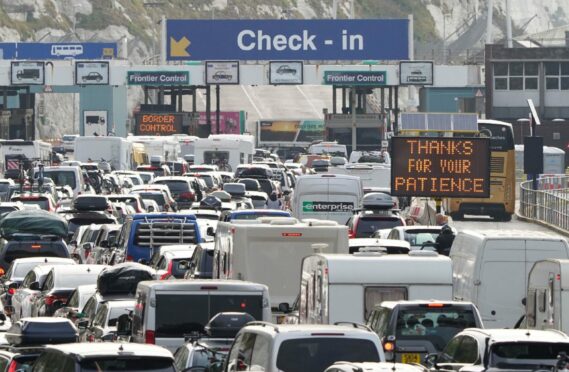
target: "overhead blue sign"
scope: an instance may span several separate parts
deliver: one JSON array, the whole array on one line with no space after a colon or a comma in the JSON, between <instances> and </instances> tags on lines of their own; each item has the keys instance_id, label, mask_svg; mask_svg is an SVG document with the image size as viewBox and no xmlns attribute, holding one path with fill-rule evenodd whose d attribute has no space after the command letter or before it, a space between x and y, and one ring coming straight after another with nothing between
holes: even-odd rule
<instances>
[{"instance_id":1,"label":"overhead blue sign","mask_svg":"<svg viewBox=\"0 0 569 372\"><path fill-rule=\"evenodd\" d=\"M378 19L376 20L167 20L167 59L172 61L185 60L363 60L367 59L386 60L408 60L408 19Z\"/></svg>"},{"instance_id":2,"label":"overhead blue sign","mask_svg":"<svg viewBox=\"0 0 569 372\"><path fill-rule=\"evenodd\" d=\"M100 43L96 42L84 43L50 43L22 42L20 43L0 43L1 57L3 59L34 60L50 60L73 59L90 60L111 59L117 57L117 43Z\"/></svg>"}]
</instances>

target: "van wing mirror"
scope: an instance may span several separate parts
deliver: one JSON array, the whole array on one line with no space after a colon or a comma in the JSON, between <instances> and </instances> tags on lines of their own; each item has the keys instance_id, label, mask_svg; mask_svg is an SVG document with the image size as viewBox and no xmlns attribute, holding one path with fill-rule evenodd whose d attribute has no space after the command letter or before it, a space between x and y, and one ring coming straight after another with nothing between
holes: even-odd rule
<instances>
[{"instance_id":1,"label":"van wing mirror","mask_svg":"<svg viewBox=\"0 0 569 372\"><path fill-rule=\"evenodd\" d=\"M32 282L29 287L30 291L31 290L39 291L40 289L40 287L39 282L35 281L37 282Z\"/></svg>"},{"instance_id":2,"label":"van wing mirror","mask_svg":"<svg viewBox=\"0 0 569 372\"><path fill-rule=\"evenodd\" d=\"M132 325L132 320L129 314L123 314L118 317L117 324L117 336L129 336L131 335Z\"/></svg>"},{"instance_id":3,"label":"van wing mirror","mask_svg":"<svg viewBox=\"0 0 569 372\"><path fill-rule=\"evenodd\" d=\"M207 228L207 235L211 236L215 236L215 231L213 227L211 226Z\"/></svg>"},{"instance_id":4,"label":"van wing mirror","mask_svg":"<svg viewBox=\"0 0 569 372\"><path fill-rule=\"evenodd\" d=\"M426 356L425 361L426 365L430 368L434 368L438 370L439 368L437 364L437 362L439 358L439 354L437 353L431 353Z\"/></svg>"},{"instance_id":5,"label":"van wing mirror","mask_svg":"<svg viewBox=\"0 0 569 372\"><path fill-rule=\"evenodd\" d=\"M286 313L290 312L290 307L289 303L283 302L278 305L278 308L279 312Z\"/></svg>"}]
</instances>

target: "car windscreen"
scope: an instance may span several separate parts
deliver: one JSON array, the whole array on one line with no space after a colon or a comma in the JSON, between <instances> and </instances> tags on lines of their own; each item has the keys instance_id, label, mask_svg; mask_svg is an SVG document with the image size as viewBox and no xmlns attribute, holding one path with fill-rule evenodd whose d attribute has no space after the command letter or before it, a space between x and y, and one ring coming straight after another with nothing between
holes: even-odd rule
<instances>
[{"instance_id":1,"label":"car windscreen","mask_svg":"<svg viewBox=\"0 0 569 372\"><path fill-rule=\"evenodd\" d=\"M76 141L74 140L78 137L74 136L66 136L65 134L62 138L63 141Z\"/></svg>"},{"instance_id":2,"label":"car windscreen","mask_svg":"<svg viewBox=\"0 0 569 372\"><path fill-rule=\"evenodd\" d=\"M136 372L140 371L149 372L175 372L172 360L167 358L160 358L144 356L134 356L124 357L115 357L93 358L85 359L80 362L80 369L77 371L84 372L119 371L126 372Z\"/></svg>"},{"instance_id":3,"label":"car windscreen","mask_svg":"<svg viewBox=\"0 0 569 372\"><path fill-rule=\"evenodd\" d=\"M109 313L107 325L110 327L113 327L117 325L118 318L119 316L124 314L128 314L133 310L133 306L128 304L125 304L125 306L116 307L112 307L110 310L110 315Z\"/></svg>"},{"instance_id":4,"label":"car windscreen","mask_svg":"<svg viewBox=\"0 0 569 372\"><path fill-rule=\"evenodd\" d=\"M264 179L260 179L259 182L261 187L261 191L266 193L269 197L271 195L274 190L274 186L271 181Z\"/></svg>"},{"instance_id":5,"label":"car windscreen","mask_svg":"<svg viewBox=\"0 0 569 372\"><path fill-rule=\"evenodd\" d=\"M40 209L45 210L49 210L49 202L47 198L16 198L12 200L23 202L22 203L25 205L37 205Z\"/></svg>"},{"instance_id":6,"label":"car windscreen","mask_svg":"<svg viewBox=\"0 0 569 372\"><path fill-rule=\"evenodd\" d=\"M519 341L508 343L496 343L491 346L489 362L489 367L504 369L524 369L533 370L555 365L558 355L562 352L569 354L569 343L539 342L527 342Z\"/></svg>"},{"instance_id":7,"label":"car windscreen","mask_svg":"<svg viewBox=\"0 0 569 372\"><path fill-rule=\"evenodd\" d=\"M29 271L30 271L35 267L41 264L41 263L36 261L34 262L23 262L16 265L14 270L11 270L11 274L10 279L12 280L17 278L21 278L23 279Z\"/></svg>"},{"instance_id":8,"label":"car windscreen","mask_svg":"<svg viewBox=\"0 0 569 372\"><path fill-rule=\"evenodd\" d=\"M439 231L427 230L406 230L404 234L404 239L409 242L411 246L421 246L426 243L435 243L438 235L439 235Z\"/></svg>"},{"instance_id":9,"label":"car windscreen","mask_svg":"<svg viewBox=\"0 0 569 372\"><path fill-rule=\"evenodd\" d=\"M172 261L172 269L171 274L176 278L183 278L184 274L189 270L189 266L191 258L189 257L187 258L183 258L177 259Z\"/></svg>"},{"instance_id":10,"label":"car windscreen","mask_svg":"<svg viewBox=\"0 0 569 372\"><path fill-rule=\"evenodd\" d=\"M204 333L204 327L213 316L221 312L247 312L258 320L262 319L262 295L235 295L225 294L208 296L207 291L202 294L156 294L156 317L155 321L156 327L155 332L157 338L163 337L164 338L182 337L186 334L197 331Z\"/></svg>"},{"instance_id":11,"label":"car windscreen","mask_svg":"<svg viewBox=\"0 0 569 372\"><path fill-rule=\"evenodd\" d=\"M199 175L198 177L202 179L206 184L208 188L212 188L216 185L214 185L213 177L210 175Z\"/></svg>"},{"instance_id":12,"label":"car windscreen","mask_svg":"<svg viewBox=\"0 0 569 372\"><path fill-rule=\"evenodd\" d=\"M56 186L65 186L65 185L69 186L73 189L75 189L77 185L76 184L76 174L74 171L56 170L44 170L44 177L52 179Z\"/></svg>"},{"instance_id":13,"label":"car windscreen","mask_svg":"<svg viewBox=\"0 0 569 372\"><path fill-rule=\"evenodd\" d=\"M283 341L278 351L276 365L278 370L285 372L306 372L323 371L328 367L338 361L357 362L379 362L379 355L375 343L370 340L358 339L354 339L340 336L338 337L322 337L300 338L291 339Z\"/></svg>"},{"instance_id":14,"label":"car windscreen","mask_svg":"<svg viewBox=\"0 0 569 372\"><path fill-rule=\"evenodd\" d=\"M382 229L389 229L394 227L404 225L400 218L396 217L373 217L362 217L358 220L357 225L356 237L358 238L371 237L375 231Z\"/></svg>"},{"instance_id":15,"label":"car windscreen","mask_svg":"<svg viewBox=\"0 0 569 372\"><path fill-rule=\"evenodd\" d=\"M442 307L433 307L440 304L435 304L430 307L428 305L406 306L399 309L396 324L396 340L425 340L431 342L434 347L440 352L450 340L458 333L466 328L477 327L472 307L468 306L443 305Z\"/></svg>"}]
</instances>

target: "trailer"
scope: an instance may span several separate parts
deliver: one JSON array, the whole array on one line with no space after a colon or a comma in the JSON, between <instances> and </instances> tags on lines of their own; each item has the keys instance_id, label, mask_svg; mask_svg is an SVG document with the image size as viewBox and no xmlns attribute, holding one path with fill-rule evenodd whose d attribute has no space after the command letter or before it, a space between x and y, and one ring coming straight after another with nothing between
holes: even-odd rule
<instances>
[{"instance_id":1,"label":"trailer","mask_svg":"<svg viewBox=\"0 0 569 372\"><path fill-rule=\"evenodd\" d=\"M132 166L132 144L123 138L119 137L101 136L80 136L75 140L74 159L83 162L97 162L104 160L110 163L114 170L129 170Z\"/></svg>"},{"instance_id":2,"label":"trailer","mask_svg":"<svg viewBox=\"0 0 569 372\"><path fill-rule=\"evenodd\" d=\"M208 138L195 140L194 151L194 162L196 165L207 164L213 164L218 166L220 171L233 171L241 164L249 164L253 162L253 156L255 153L255 140L253 136L249 135L210 135Z\"/></svg>"}]
</instances>

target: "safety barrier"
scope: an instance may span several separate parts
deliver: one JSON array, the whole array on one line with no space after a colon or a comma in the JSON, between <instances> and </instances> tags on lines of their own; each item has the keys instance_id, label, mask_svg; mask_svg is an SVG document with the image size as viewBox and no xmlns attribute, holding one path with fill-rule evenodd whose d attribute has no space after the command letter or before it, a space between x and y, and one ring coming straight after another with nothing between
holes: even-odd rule
<instances>
[{"instance_id":1,"label":"safety barrier","mask_svg":"<svg viewBox=\"0 0 569 372\"><path fill-rule=\"evenodd\" d=\"M541 222L559 229L565 232L569 233L569 176L561 175L538 178L535 190L532 181L525 181L520 184L520 207L519 212L520 216L534 221Z\"/></svg>"}]
</instances>

